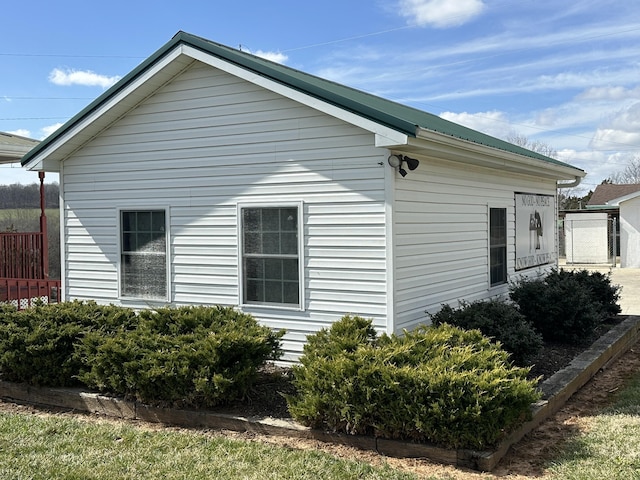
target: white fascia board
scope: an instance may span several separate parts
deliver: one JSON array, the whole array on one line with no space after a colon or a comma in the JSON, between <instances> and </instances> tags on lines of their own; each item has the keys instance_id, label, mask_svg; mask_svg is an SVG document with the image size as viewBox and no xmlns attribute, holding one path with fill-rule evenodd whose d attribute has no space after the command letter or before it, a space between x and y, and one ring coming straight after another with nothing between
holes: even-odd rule
<instances>
[{"instance_id":1,"label":"white fascia board","mask_svg":"<svg viewBox=\"0 0 640 480\"><path fill-rule=\"evenodd\" d=\"M521 155L436 132L419 128L415 142L416 146L424 148L429 155L429 150L438 152L446 158L474 165L498 168L507 171L545 177L557 180L571 180L584 177L587 173L573 167L554 164L538 159Z\"/></svg>"},{"instance_id":2,"label":"white fascia board","mask_svg":"<svg viewBox=\"0 0 640 480\"><path fill-rule=\"evenodd\" d=\"M640 191L637 191L608 201L606 204L607 205L619 207L621 203L634 199L640 196Z\"/></svg>"},{"instance_id":3,"label":"white fascia board","mask_svg":"<svg viewBox=\"0 0 640 480\"><path fill-rule=\"evenodd\" d=\"M199 61L256 85L312 108L371 132L375 134L375 146L384 147L406 145L408 141L407 135L329 103L253 72L190 46L183 46L184 53Z\"/></svg>"},{"instance_id":4,"label":"white fascia board","mask_svg":"<svg viewBox=\"0 0 640 480\"><path fill-rule=\"evenodd\" d=\"M182 47L179 46L169 52L150 68L138 76L126 86L100 104L96 109L87 114L62 135L56 139L42 151L23 166L29 170L41 170L44 166L47 171L59 171L57 164L89 141L119 118L168 80L164 77L154 84L153 79L164 69L182 55ZM184 56L189 62L183 62L178 71L191 62L191 58Z\"/></svg>"}]
</instances>

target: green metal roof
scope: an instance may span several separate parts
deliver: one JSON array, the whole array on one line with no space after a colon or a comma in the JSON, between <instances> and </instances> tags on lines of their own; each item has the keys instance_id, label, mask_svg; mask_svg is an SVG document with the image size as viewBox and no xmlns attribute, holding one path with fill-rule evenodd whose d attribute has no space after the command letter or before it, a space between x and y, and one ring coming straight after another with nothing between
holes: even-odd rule
<instances>
[{"instance_id":1,"label":"green metal roof","mask_svg":"<svg viewBox=\"0 0 640 480\"><path fill-rule=\"evenodd\" d=\"M429 130L460 139L581 171L577 168L557 160L463 126L426 112L361 91L237 50L185 32L178 32L172 39L112 87L105 92L29 153L22 160L23 165L71 128L79 121L94 110L110 97L117 93L178 45L187 45L236 65L264 77L304 93L414 138L418 129Z\"/></svg>"}]
</instances>

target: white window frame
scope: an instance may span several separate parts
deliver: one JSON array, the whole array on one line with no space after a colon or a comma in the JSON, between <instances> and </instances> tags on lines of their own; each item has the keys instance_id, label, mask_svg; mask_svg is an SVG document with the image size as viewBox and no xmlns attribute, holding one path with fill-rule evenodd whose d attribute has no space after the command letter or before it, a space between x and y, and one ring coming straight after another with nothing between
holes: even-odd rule
<instances>
[{"instance_id":1,"label":"white window frame","mask_svg":"<svg viewBox=\"0 0 640 480\"><path fill-rule=\"evenodd\" d=\"M304 226L303 221L304 217L302 200L294 202L261 202L241 203L237 204L238 267L238 284L239 290L238 304L244 308L260 308L301 311L305 310L305 279L304 234ZM291 208L293 207L297 208L297 220L298 230L297 234L298 262L298 294L299 304L293 304L269 303L249 302L245 301L244 241L243 224L243 219L242 214L244 209L259 208L259 209L276 208Z\"/></svg>"},{"instance_id":2,"label":"white window frame","mask_svg":"<svg viewBox=\"0 0 640 480\"><path fill-rule=\"evenodd\" d=\"M118 299L123 302L139 302L150 303L159 302L166 303L170 301L171 289L170 248L170 208L167 206L133 206L129 207L120 207L116 208L117 214L117 271ZM165 297L148 297L125 295L122 288L123 275L122 268L122 258L123 254L122 247L122 212L150 212L152 211L163 211L165 218L165 273L166 277L165 293Z\"/></svg>"},{"instance_id":3,"label":"white window frame","mask_svg":"<svg viewBox=\"0 0 640 480\"><path fill-rule=\"evenodd\" d=\"M509 223L508 219L509 211L508 207L501 205L488 205L487 210L487 262L488 269L487 271L488 275L487 280L489 289L493 289L500 288L508 284L509 280L508 257L509 247L508 249L509 227ZM505 227L504 258L504 281L493 284L491 277L491 252L492 248L491 237L491 211L494 210L503 210L505 214Z\"/></svg>"}]
</instances>

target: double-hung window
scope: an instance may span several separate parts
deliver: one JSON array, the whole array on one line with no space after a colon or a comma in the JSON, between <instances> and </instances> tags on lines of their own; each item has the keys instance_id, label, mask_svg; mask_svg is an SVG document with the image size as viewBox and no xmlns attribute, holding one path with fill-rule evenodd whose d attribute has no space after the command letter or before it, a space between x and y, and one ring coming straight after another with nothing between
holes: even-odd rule
<instances>
[{"instance_id":1,"label":"double-hung window","mask_svg":"<svg viewBox=\"0 0 640 480\"><path fill-rule=\"evenodd\" d=\"M507 231L506 208L489 208L489 266L490 286L493 287L507 282Z\"/></svg>"},{"instance_id":2,"label":"double-hung window","mask_svg":"<svg viewBox=\"0 0 640 480\"><path fill-rule=\"evenodd\" d=\"M165 210L120 210L120 297L163 300L167 300L167 239Z\"/></svg>"},{"instance_id":3,"label":"double-hung window","mask_svg":"<svg viewBox=\"0 0 640 480\"><path fill-rule=\"evenodd\" d=\"M287 206L270 206L266 207L244 206L240 208L241 226L241 247L242 303L247 304L266 305L302 308L301 268L300 225L299 216L301 205L289 205Z\"/></svg>"}]
</instances>

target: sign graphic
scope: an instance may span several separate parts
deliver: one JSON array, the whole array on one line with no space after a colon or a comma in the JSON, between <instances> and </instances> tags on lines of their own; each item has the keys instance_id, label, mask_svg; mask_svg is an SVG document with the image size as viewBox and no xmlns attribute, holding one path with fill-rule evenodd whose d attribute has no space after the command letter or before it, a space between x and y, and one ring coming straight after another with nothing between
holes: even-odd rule
<instances>
[{"instance_id":1,"label":"sign graphic","mask_svg":"<svg viewBox=\"0 0 640 480\"><path fill-rule=\"evenodd\" d=\"M556 258L555 245L555 197L551 195L524 193L515 193L515 227L516 261L515 270L521 270L555 262Z\"/></svg>"}]
</instances>

